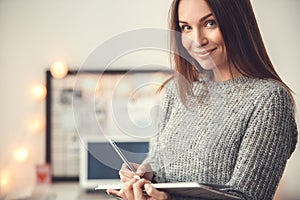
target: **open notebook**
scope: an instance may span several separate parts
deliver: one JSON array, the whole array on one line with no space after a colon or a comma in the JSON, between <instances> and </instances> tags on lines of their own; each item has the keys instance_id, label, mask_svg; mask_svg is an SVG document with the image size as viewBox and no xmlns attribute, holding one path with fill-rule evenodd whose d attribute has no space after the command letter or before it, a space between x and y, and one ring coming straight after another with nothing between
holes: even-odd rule
<instances>
[{"instance_id":1,"label":"open notebook","mask_svg":"<svg viewBox=\"0 0 300 200\"><path fill-rule=\"evenodd\" d=\"M226 188L226 186L220 185L205 184L201 184L196 182L179 182L177 183L156 183L152 184L153 186L159 190L168 192L169 194L178 195L176 196L195 197L199 197L207 199L229 200L237 200L242 198L240 198L225 192L221 190ZM123 185L122 184L110 185L103 185L99 184L95 189L97 190L116 189L121 189Z\"/></svg>"}]
</instances>

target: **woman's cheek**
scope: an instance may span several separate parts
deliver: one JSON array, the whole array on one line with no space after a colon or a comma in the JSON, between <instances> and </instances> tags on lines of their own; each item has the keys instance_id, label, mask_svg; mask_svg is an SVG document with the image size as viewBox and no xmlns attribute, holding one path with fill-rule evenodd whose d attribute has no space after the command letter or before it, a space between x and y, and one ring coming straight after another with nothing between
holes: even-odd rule
<instances>
[{"instance_id":1,"label":"woman's cheek","mask_svg":"<svg viewBox=\"0 0 300 200\"><path fill-rule=\"evenodd\" d=\"M191 48L193 44L193 42L188 36L184 36L184 34L181 38L183 47L190 53Z\"/></svg>"}]
</instances>

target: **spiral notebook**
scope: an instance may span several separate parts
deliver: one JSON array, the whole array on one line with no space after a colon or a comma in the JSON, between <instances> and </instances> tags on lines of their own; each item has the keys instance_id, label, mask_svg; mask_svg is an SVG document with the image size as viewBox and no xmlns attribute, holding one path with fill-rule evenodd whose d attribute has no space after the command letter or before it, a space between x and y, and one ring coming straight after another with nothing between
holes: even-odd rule
<instances>
[{"instance_id":1,"label":"spiral notebook","mask_svg":"<svg viewBox=\"0 0 300 200\"><path fill-rule=\"evenodd\" d=\"M207 184L203 184L195 182L179 182L177 183L156 183L152 184L155 188L161 191L165 191L169 193L177 196L194 197L199 197L207 199L228 200L237 200L241 199L241 198L228 193L221 190L227 188L227 186L221 185ZM106 185L102 185L100 184L94 189L99 190L114 189L118 190L122 188L123 184Z\"/></svg>"}]
</instances>

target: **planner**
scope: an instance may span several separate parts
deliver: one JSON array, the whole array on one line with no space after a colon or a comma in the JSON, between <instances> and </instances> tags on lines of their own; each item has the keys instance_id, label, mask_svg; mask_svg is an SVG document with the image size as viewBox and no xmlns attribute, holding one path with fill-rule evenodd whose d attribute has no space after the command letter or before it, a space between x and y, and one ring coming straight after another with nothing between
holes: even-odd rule
<instances>
[{"instance_id":1,"label":"planner","mask_svg":"<svg viewBox=\"0 0 300 200\"><path fill-rule=\"evenodd\" d=\"M222 190L228 188L228 186L211 184L205 184L194 182L178 182L176 183L153 183L152 185L157 189L161 191L164 191L170 194L178 196L191 197L196 197L205 199L230 200L237 200L241 199L241 198L228 193ZM118 190L122 188L123 184L119 184L103 185L100 184L94 189L99 190L114 189Z\"/></svg>"}]
</instances>

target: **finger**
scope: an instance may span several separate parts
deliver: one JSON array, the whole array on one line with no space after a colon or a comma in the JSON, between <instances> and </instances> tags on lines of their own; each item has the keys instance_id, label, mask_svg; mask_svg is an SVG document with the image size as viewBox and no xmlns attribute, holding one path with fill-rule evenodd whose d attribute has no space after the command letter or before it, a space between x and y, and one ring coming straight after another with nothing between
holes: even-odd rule
<instances>
[{"instance_id":1,"label":"finger","mask_svg":"<svg viewBox=\"0 0 300 200\"><path fill-rule=\"evenodd\" d=\"M134 198L137 199L142 200L146 199L143 191L144 185L146 182L146 180L145 179L141 179L139 180L135 183L133 184L133 188Z\"/></svg>"},{"instance_id":2,"label":"finger","mask_svg":"<svg viewBox=\"0 0 300 200\"><path fill-rule=\"evenodd\" d=\"M125 171L120 170L119 173L120 178L121 182L125 183L130 181L133 177L135 174L131 172Z\"/></svg>"},{"instance_id":3,"label":"finger","mask_svg":"<svg viewBox=\"0 0 300 200\"><path fill-rule=\"evenodd\" d=\"M148 183L147 182L144 186L146 193L153 198L159 200L165 200L169 198L167 197L169 197L167 193L160 191L159 191L152 186L152 185Z\"/></svg>"},{"instance_id":4,"label":"finger","mask_svg":"<svg viewBox=\"0 0 300 200\"><path fill-rule=\"evenodd\" d=\"M118 197L125 198L125 197L120 190L107 189L106 191L108 195L110 195Z\"/></svg>"},{"instance_id":5,"label":"finger","mask_svg":"<svg viewBox=\"0 0 300 200\"><path fill-rule=\"evenodd\" d=\"M153 176L153 172L151 167L149 163L144 163L140 165L137 170L136 173L138 175L141 177L142 177L148 180L151 180Z\"/></svg>"},{"instance_id":6,"label":"finger","mask_svg":"<svg viewBox=\"0 0 300 200\"><path fill-rule=\"evenodd\" d=\"M135 179L139 180L140 178L140 176L139 176L135 174L134 174L132 178L125 177L121 176L120 180L121 178L121 182L127 183L133 179Z\"/></svg>"},{"instance_id":7,"label":"finger","mask_svg":"<svg viewBox=\"0 0 300 200\"><path fill-rule=\"evenodd\" d=\"M131 180L135 174L136 173L131 172L125 164L123 164L119 172L119 175L122 182L127 182Z\"/></svg>"},{"instance_id":8,"label":"finger","mask_svg":"<svg viewBox=\"0 0 300 200\"><path fill-rule=\"evenodd\" d=\"M125 163L123 163L121 168L119 172L119 177L120 175L121 182L127 182L131 180L133 177L134 179L135 174L136 176L137 174L133 172L129 169ZM135 163L130 163L133 167L136 171L140 165Z\"/></svg>"},{"instance_id":9,"label":"finger","mask_svg":"<svg viewBox=\"0 0 300 200\"><path fill-rule=\"evenodd\" d=\"M139 165L136 171L136 174L140 176L142 176L146 173L152 171L150 165L148 163L144 163L140 165Z\"/></svg>"},{"instance_id":10,"label":"finger","mask_svg":"<svg viewBox=\"0 0 300 200\"><path fill-rule=\"evenodd\" d=\"M134 198L133 188L133 184L137 182L138 180L134 178L132 179L127 183L126 183L120 191L122 193L123 193L127 200L128 199L134 199L133 196Z\"/></svg>"}]
</instances>

